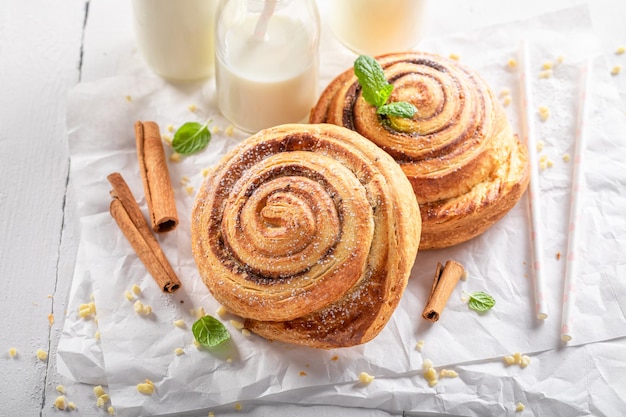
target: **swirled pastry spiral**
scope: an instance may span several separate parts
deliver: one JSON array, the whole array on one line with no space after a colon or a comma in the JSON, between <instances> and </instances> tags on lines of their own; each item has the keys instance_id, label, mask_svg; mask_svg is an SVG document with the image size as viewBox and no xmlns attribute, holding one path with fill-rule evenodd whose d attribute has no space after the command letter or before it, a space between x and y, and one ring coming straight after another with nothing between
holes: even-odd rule
<instances>
[{"instance_id":1,"label":"swirled pastry spiral","mask_svg":"<svg viewBox=\"0 0 626 417\"><path fill-rule=\"evenodd\" d=\"M193 254L203 280L215 298L231 312L246 318L245 328L269 339L323 348L344 347L367 342L380 332L396 307L404 290L417 253L421 226L419 209L410 184L399 167L390 156L361 136L345 128L326 124L317 125L293 124L263 130L247 139L223 158L207 177L195 201L192 217L192 236Z\"/></svg>"},{"instance_id":2,"label":"swirled pastry spiral","mask_svg":"<svg viewBox=\"0 0 626 417\"><path fill-rule=\"evenodd\" d=\"M463 242L481 233L507 213L519 199L528 185L529 175L527 148L514 135L501 105L494 97L486 82L474 71L456 61L431 54L413 51L383 55L375 58L382 67L388 80L395 87L389 102L404 101L414 104L418 110L414 118L406 119L379 116L374 108L362 98L360 85L351 68L335 78L324 91L310 115L310 123L331 123L354 130L369 139L390 154L401 166L412 185L419 203L423 222L420 250L447 247Z\"/></svg>"}]
</instances>

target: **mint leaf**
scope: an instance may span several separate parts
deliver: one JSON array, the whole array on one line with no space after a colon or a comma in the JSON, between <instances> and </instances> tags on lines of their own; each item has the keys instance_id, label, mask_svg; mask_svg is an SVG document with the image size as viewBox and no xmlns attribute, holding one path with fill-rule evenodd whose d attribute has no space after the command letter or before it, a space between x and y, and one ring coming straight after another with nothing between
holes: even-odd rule
<instances>
[{"instance_id":1,"label":"mint leaf","mask_svg":"<svg viewBox=\"0 0 626 417\"><path fill-rule=\"evenodd\" d=\"M230 339L230 335L227 329L220 321L209 315L205 315L192 324L192 332L195 338L202 346L209 347L214 347Z\"/></svg>"},{"instance_id":2,"label":"mint leaf","mask_svg":"<svg viewBox=\"0 0 626 417\"><path fill-rule=\"evenodd\" d=\"M377 114L403 118L412 118L417 111L416 107L410 103L406 102L393 102L379 107L377 110Z\"/></svg>"},{"instance_id":3,"label":"mint leaf","mask_svg":"<svg viewBox=\"0 0 626 417\"><path fill-rule=\"evenodd\" d=\"M494 306L496 302L494 298L485 292L480 291L468 294L469 298L468 307L478 312L484 312L489 310Z\"/></svg>"},{"instance_id":4,"label":"mint leaf","mask_svg":"<svg viewBox=\"0 0 626 417\"><path fill-rule=\"evenodd\" d=\"M211 138L211 134L208 128L209 121L205 125L195 122L188 122L184 124L175 132L172 144L174 151L183 155L189 155L203 150L208 144Z\"/></svg>"},{"instance_id":5,"label":"mint leaf","mask_svg":"<svg viewBox=\"0 0 626 417\"><path fill-rule=\"evenodd\" d=\"M361 55L354 61L354 72L362 88L363 98L370 104L378 108L384 105L389 98L393 89L393 85L389 84L382 68L378 62L373 58L369 56Z\"/></svg>"}]
</instances>

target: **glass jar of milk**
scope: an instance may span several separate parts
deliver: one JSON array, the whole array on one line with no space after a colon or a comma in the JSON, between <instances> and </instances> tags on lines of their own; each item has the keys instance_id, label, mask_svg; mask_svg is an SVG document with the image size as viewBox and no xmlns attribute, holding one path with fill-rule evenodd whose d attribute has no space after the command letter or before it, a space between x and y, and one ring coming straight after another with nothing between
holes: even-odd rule
<instances>
[{"instance_id":1,"label":"glass jar of milk","mask_svg":"<svg viewBox=\"0 0 626 417\"><path fill-rule=\"evenodd\" d=\"M394 52L401 52L412 48L419 42L425 20L423 16L426 0L330 0L329 22L334 35L346 46L358 54L376 55Z\"/></svg>"},{"instance_id":2,"label":"glass jar of milk","mask_svg":"<svg viewBox=\"0 0 626 417\"><path fill-rule=\"evenodd\" d=\"M304 122L317 99L319 66L318 48L319 44L320 20L315 0L221 0L218 7L216 25L216 85L218 105L223 115L236 126L246 131L253 132L280 124Z\"/></svg>"},{"instance_id":3,"label":"glass jar of milk","mask_svg":"<svg viewBox=\"0 0 626 417\"><path fill-rule=\"evenodd\" d=\"M150 68L159 75L169 80L195 80L209 77L214 74L214 40L215 16L218 0L132 0L135 33L138 49Z\"/></svg>"}]
</instances>

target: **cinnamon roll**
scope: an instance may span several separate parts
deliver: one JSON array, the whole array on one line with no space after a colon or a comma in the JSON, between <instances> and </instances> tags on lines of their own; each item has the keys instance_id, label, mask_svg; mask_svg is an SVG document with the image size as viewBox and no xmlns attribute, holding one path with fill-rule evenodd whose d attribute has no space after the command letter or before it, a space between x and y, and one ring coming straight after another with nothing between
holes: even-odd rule
<instances>
[{"instance_id":1,"label":"cinnamon roll","mask_svg":"<svg viewBox=\"0 0 626 417\"><path fill-rule=\"evenodd\" d=\"M395 86L389 102L403 101L412 103L418 110L414 118L406 119L378 115L375 108L362 99L360 86L352 69L347 70L335 78L323 92L310 115L310 123L329 123L346 127L359 133L389 153L399 164L411 183L419 204L423 223L420 249L442 248L458 244L479 235L507 213L517 202L527 187L529 179L528 156L526 148L513 133L503 109L484 80L474 71L459 62L429 53L413 51L383 55L376 57L390 83Z\"/></svg>"},{"instance_id":2,"label":"cinnamon roll","mask_svg":"<svg viewBox=\"0 0 626 417\"><path fill-rule=\"evenodd\" d=\"M245 328L269 339L322 348L346 347L369 341L382 330L398 303L405 287L418 250L421 225L419 209L410 184L400 168L391 157L369 141L348 129L326 124L317 125L293 124L266 129L250 137L225 156L206 178L194 204L191 227L193 252L201 277L215 298L229 311L246 319Z\"/></svg>"}]
</instances>

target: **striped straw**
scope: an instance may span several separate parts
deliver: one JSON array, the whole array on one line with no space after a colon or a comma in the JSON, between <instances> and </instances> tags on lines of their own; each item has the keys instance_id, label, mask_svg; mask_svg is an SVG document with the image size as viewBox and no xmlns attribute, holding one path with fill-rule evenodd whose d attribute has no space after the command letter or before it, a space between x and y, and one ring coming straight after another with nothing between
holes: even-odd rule
<instances>
[{"instance_id":1,"label":"striped straw","mask_svg":"<svg viewBox=\"0 0 626 417\"><path fill-rule=\"evenodd\" d=\"M571 312L575 297L575 280L577 269L577 238L580 215L579 205L581 190L584 186L583 177L583 152L586 146L586 132L588 108L588 99L587 94L591 72L591 67L588 61L581 71L581 86L579 100L579 108L575 140L575 151L572 183L571 188L569 223L569 229L567 247L566 270L563 291L561 325L560 336L563 341L567 342L572 340L571 329L572 329Z\"/></svg>"},{"instance_id":2,"label":"striped straw","mask_svg":"<svg viewBox=\"0 0 626 417\"><path fill-rule=\"evenodd\" d=\"M533 256L532 269L534 284L535 306L536 317L541 320L548 318L548 308L546 302L546 293L542 267L543 242L538 200L539 192L538 176L539 170L538 158L536 148L536 140L532 123L530 118L533 113L531 108L532 100L532 93L529 76L530 74L528 44L524 39L521 44L522 54L522 69L521 73L522 93L522 122L525 142L527 145L529 153L530 175L528 194L530 225L531 223L531 240Z\"/></svg>"}]
</instances>

